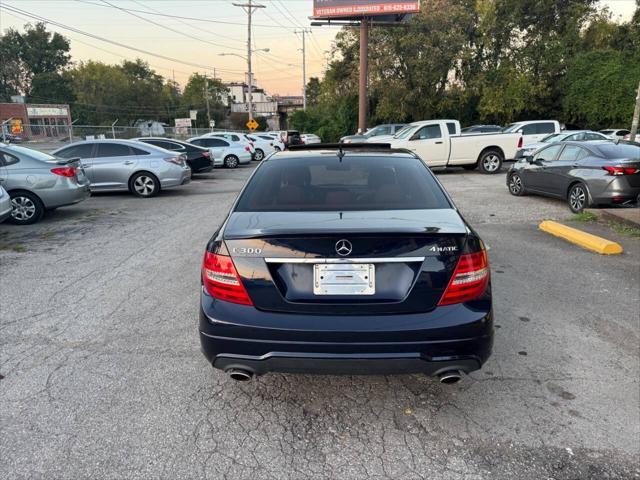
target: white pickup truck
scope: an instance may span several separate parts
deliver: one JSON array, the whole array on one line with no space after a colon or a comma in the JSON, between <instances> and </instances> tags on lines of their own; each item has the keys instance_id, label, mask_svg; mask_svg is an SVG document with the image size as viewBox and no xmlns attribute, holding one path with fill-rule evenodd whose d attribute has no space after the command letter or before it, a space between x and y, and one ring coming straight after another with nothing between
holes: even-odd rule
<instances>
[{"instance_id":1,"label":"white pickup truck","mask_svg":"<svg viewBox=\"0 0 640 480\"><path fill-rule=\"evenodd\" d=\"M517 151L521 146L522 138L520 133L506 133L467 135L460 135L460 122L449 120L429 120L416 122L406 126L392 137L377 141L376 143L390 143L392 148L401 148L413 151L430 167L461 166L469 170L477 168L484 173L492 174L499 172L504 160L514 159Z\"/></svg>"}]
</instances>

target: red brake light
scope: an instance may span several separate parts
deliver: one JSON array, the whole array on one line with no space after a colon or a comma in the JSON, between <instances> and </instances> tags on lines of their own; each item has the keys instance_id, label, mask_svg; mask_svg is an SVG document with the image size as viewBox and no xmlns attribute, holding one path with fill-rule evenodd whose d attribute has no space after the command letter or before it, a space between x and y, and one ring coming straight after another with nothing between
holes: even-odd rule
<instances>
[{"instance_id":1,"label":"red brake light","mask_svg":"<svg viewBox=\"0 0 640 480\"><path fill-rule=\"evenodd\" d=\"M523 138L524 137L520 136L518 141L517 148L522 148L523 144Z\"/></svg>"},{"instance_id":2,"label":"red brake light","mask_svg":"<svg viewBox=\"0 0 640 480\"><path fill-rule=\"evenodd\" d=\"M205 288L210 295L220 300L245 305L253 305L253 304L240 279L231 257L222 255L214 254L207 251L204 258L202 270L202 276Z\"/></svg>"},{"instance_id":3,"label":"red brake light","mask_svg":"<svg viewBox=\"0 0 640 480\"><path fill-rule=\"evenodd\" d=\"M248 152L252 151L251 150L249 146L245 146L245 150Z\"/></svg>"},{"instance_id":4,"label":"red brake light","mask_svg":"<svg viewBox=\"0 0 640 480\"><path fill-rule=\"evenodd\" d=\"M614 166L605 166L601 167L608 172L608 175L616 176L623 175L630 175L640 172L637 168L630 167Z\"/></svg>"},{"instance_id":5,"label":"red brake light","mask_svg":"<svg viewBox=\"0 0 640 480\"><path fill-rule=\"evenodd\" d=\"M76 176L76 169L77 168L68 166L69 167L61 167L50 169L51 173L61 176L71 178Z\"/></svg>"},{"instance_id":6,"label":"red brake light","mask_svg":"<svg viewBox=\"0 0 640 480\"><path fill-rule=\"evenodd\" d=\"M458 263L449 283L438 305L447 305L460 303L472 300L477 298L485 292L489 281L490 275L489 265L486 250L470 254L464 254L460 256Z\"/></svg>"},{"instance_id":7,"label":"red brake light","mask_svg":"<svg viewBox=\"0 0 640 480\"><path fill-rule=\"evenodd\" d=\"M210 157L210 153L208 152L203 152L201 153L203 157L208 158Z\"/></svg>"}]
</instances>

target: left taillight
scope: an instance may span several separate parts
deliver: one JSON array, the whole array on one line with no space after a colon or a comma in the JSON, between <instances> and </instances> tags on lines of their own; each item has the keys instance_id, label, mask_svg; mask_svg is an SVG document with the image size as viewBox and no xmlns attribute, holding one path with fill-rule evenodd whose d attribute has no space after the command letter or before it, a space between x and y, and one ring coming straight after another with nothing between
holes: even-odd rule
<instances>
[{"instance_id":1,"label":"left taillight","mask_svg":"<svg viewBox=\"0 0 640 480\"><path fill-rule=\"evenodd\" d=\"M248 152L251 152L251 150L249 146L245 146L245 150Z\"/></svg>"},{"instance_id":2,"label":"left taillight","mask_svg":"<svg viewBox=\"0 0 640 480\"><path fill-rule=\"evenodd\" d=\"M205 288L211 296L220 300L245 305L253 305L249 296L241 281L231 257L212 253L208 251L205 253L202 270L202 277Z\"/></svg>"},{"instance_id":3,"label":"left taillight","mask_svg":"<svg viewBox=\"0 0 640 480\"><path fill-rule=\"evenodd\" d=\"M203 152L201 153L203 157L208 158L210 157L210 153L208 152Z\"/></svg>"},{"instance_id":4,"label":"left taillight","mask_svg":"<svg viewBox=\"0 0 640 480\"><path fill-rule=\"evenodd\" d=\"M76 169L77 168L68 166L66 167L59 167L51 169L51 173L61 176L71 178L76 177Z\"/></svg>"},{"instance_id":5,"label":"left taillight","mask_svg":"<svg viewBox=\"0 0 640 480\"><path fill-rule=\"evenodd\" d=\"M179 155L170 157L165 157L164 160L170 163L173 163L180 166L184 166L186 159L186 155L182 154Z\"/></svg>"},{"instance_id":6,"label":"left taillight","mask_svg":"<svg viewBox=\"0 0 640 480\"><path fill-rule=\"evenodd\" d=\"M467 254L462 254L459 258L456 268L445 291L440 300L438 305L448 305L466 302L477 298L485 292L490 278L490 271L487 253L484 249L478 252Z\"/></svg>"}]
</instances>

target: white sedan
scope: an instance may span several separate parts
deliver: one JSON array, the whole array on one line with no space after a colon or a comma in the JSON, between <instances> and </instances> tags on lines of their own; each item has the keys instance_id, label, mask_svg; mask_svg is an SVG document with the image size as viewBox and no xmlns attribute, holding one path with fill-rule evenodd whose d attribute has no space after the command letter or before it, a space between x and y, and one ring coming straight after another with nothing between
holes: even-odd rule
<instances>
[{"instance_id":1,"label":"white sedan","mask_svg":"<svg viewBox=\"0 0 640 480\"><path fill-rule=\"evenodd\" d=\"M252 159L252 155L249 147L238 142L233 142L224 138L206 136L190 138L187 142L209 149L211 155L214 159L214 165L217 158L222 158L224 166L228 168L235 168L242 164L246 164L250 163Z\"/></svg>"},{"instance_id":2,"label":"white sedan","mask_svg":"<svg viewBox=\"0 0 640 480\"><path fill-rule=\"evenodd\" d=\"M255 151L254 159L258 161L262 160L276 151L280 151L284 149L284 145L279 145L282 143L277 140L269 136L253 134L250 134L246 137L254 143Z\"/></svg>"},{"instance_id":3,"label":"white sedan","mask_svg":"<svg viewBox=\"0 0 640 480\"><path fill-rule=\"evenodd\" d=\"M605 135L611 139L616 140L616 139L621 140L625 138L625 136L629 135L630 131L627 129L607 129L603 130L600 130L600 134L601 133Z\"/></svg>"},{"instance_id":4,"label":"white sedan","mask_svg":"<svg viewBox=\"0 0 640 480\"><path fill-rule=\"evenodd\" d=\"M304 144L316 144L321 143L321 138L318 136L314 134L302 134L300 137Z\"/></svg>"}]
</instances>

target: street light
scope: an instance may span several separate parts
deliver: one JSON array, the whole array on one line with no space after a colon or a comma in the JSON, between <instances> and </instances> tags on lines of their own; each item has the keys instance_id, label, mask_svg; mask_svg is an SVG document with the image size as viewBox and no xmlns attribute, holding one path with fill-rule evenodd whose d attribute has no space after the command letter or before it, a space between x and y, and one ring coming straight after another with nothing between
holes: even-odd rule
<instances>
[{"instance_id":1,"label":"street light","mask_svg":"<svg viewBox=\"0 0 640 480\"><path fill-rule=\"evenodd\" d=\"M271 50L268 48L264 48L260 49L248 49L248 56L244 56L236 53L220 53L219 56L236 56L241 58L247 61L248 69L248 100L249 120L253 120L252 95L252 85L251 54L255 52L268 52Z\"/></svg>"}]
</instances>

